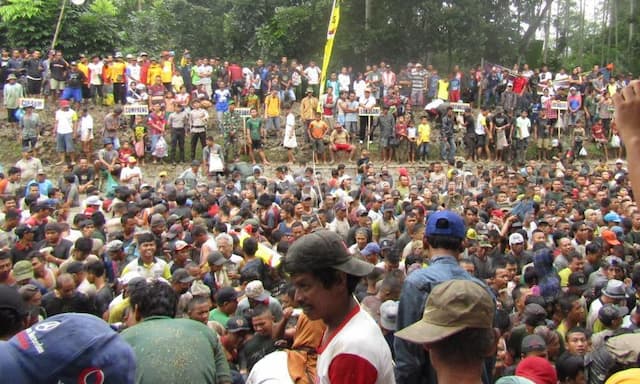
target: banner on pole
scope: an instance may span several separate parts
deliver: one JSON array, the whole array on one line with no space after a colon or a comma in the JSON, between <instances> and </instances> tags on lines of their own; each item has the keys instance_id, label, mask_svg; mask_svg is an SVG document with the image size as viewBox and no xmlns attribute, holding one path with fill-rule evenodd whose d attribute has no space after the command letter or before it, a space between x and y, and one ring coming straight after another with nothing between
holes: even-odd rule
<instances>
[{"instance_id":1,"label":"banner on pole","mask_svg":"<svg viewBox=\"0 0 640 384\"><path fill-rule=\"evenodd\" d=\"M236 108L235 107L235 111L240 117L245 118L249 118L250 116L250 108L240 107Z\"/></svg>"},{"instance_id":2,"label":"banner on pole","mask_svg":"<svg viewBox=\"0 0 640 384\"><path fill-rule=\"evenodd\" d=\"M123 108L123 114L128 116L133 115L142 115L144 116L149 115L149 109L148 105L144 104L134 104L130 105L125 105Z\"/></svg>"},{"instance_id":3,"label":"banner on pole","mask_svg":"<svg viewBox=\"0 0 640 384\"><path fill-rule=\"evenodd\" d=\"M376 117L380 115L380 107L376 107L368 108L361 107L358 112L359 116L371 116Z\"/></svg>"},{"instance_id":4,"label":"banner on pole","mask_svg":"<svg viewBox=\"0 0 640 384\"><path fill-rule=\"evenodd\" d=\"M319 96L321 96L324 92L327 76L327 72L331 58L334 40L336 35L340 20L340 4L341 0L334 0L327 32L327 40L325 45L319 88ZM317 110L321 111L321 106L319 105Z\"/></svg>"},{"instance_id":5,"label":"banner on pole","mask_svg":"<svg viewBox=\"0 0 640 384\"><path fill-rule=\"evenodd\" d=\"M454 112L464 112L471 109L471 107L469 103L456 102L452 102L451 101L450 106Z\"/></svg>"},{"instance_id":6,"label":"banner on pole","mask_svg":"<svg viewBox=\"0 0 640 384\"><path fill-rule=\"evenodd\" d=\"M44 109L45 105L45 100L41 98L20 98L19 100L19 104L21 108L25 108L26 106L30 106L36 109L40 110Z\"/></svg>"},{"instance_id":7,"label":"banner on pole","mask_svg":"<svg viewBox=\"0 0 640 384\"><path fill-rule=\"evenodd\" d=\"M568 110L568 102L566 101L555 100L551 101L551 109L559 110L564 111Z\"/></svg>"}]
</instances>

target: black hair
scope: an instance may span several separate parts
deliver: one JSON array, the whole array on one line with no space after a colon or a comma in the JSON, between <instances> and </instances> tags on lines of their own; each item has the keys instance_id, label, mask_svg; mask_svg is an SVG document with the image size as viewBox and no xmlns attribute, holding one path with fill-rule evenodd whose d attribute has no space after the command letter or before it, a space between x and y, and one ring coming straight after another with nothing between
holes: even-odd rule
<instances>
[{"instance_id":1,"label":"black hair","mask_svg":"<svg viewBox=\"0 0 640 384\"><path fill-rule=\"evenodd\" d=\"M14 309L6 308L0 308L0 338L7 339L21 331L23 327L25 316L29 313L21 314Z\"/></svg>"},{"instance_id":2,"label":"black hair","mask_svg":"<svg viewBox=\"0 0 640 384\"><path fill-rule=\"evenodd\" d=\"M251 318L261 316L268 313L272 315L272 313L268 305L260 304L252 308L249 312L249 317Z\"/></svg>"},{"instance_id":3,"label":"black hair","mask_svg":"<svg viewBox=\"0 0 640 384\"><path fill-rule=\"evenodd\" d=\"M143 233L139 235L137 241L138 245L140 245L146 243L153 242L155 245L155 238L153 234L151 233Z\"/></svg>"},{"instance_id":4,"label":"black hair","mask_svg":"<svg viewBox=\"0 0 640 384\"><path fill-rule=\"evenodd\" d=\"M577 295L571 294L564 294L559 297L558 300L559 307L564 317L566 317L571 310L572 310L574 303L580 299Z\"/></svg>"},{"instance_id":5,"label":"black hair","mask_svg":"<svg viewBox=\"0 0 640 384\"><path fill-rule=\"evenodd\" d=\"M492 328L467 328L461 331L430 345L429 349L436 352L441 359L452 365L464 365L481 363L483 359L492 354L495 346L495 335Z\"/></svg>"},{"instance_id":6,"label":"black hair","mask_svg":"<svg viewBox=\"0 0 640 384\"><path fill-rule=\"evenodd\" d=\"M579 372L584 371L584 357L567 353L564 353L556 362L556 368L558 379L562 382L567 382L570 380L575 380Z\"/></svg>"},{"instance_id":7,"label":"black hair","mask_svg":"<svg viewBox=\"0 0 640 384\"><path fill-rule=\"evenodd\" d=\"M131 292L130 297L130 304L132 308L136 308L143 319L153 316L162 316L175 317L177 306L177 295L171 286L165 282L157 280L145 283Z\"/></svg>"},{"instance_id":8,"label":"black hair","mask_svg":"<svg viewBox=\"0 0 640 384\"><path fill-rule=\"evenodd\" d=\"M500 330L502 334L506 333L512 326L510 317L509 312L503 309L497 309L494 320L494 326Z\"/></svg>"},{"instance_id":9,"label":"black hair","mask_svg":"<svg viewBox=\"0 0 640 384\"><path fill-rule=\"evenodd\" d=\"M105 267L103 263L99 261L95 261L87 264L86 267L87 273L90 273L96 276L96 277L100 277L104 276L105 271Z\"/></svg>"},{"instance_id":10,"label":"black hair","mask_svg":"<svg viewBox=\"0 0 640 384\"><path fill-rule=\"evenodd\" d=\"M207 233L207 231L205 227L199 225L195 225L191 231L192 238L196 236L199 236Z\"/></svg>"},{"instance_id":11,"label":"black hair","mask_svg":"<svg viewBox=\"0 0 640 384\"><path fill-rule=\"evenodd\" d=\"M86 254L90 253L93 247L93 241L91 238L81 237L76 240L76 241L74 245L74 248L84 254Z\"/></svg>"},{"instance_id":12,"label":"black hair","mask_svg":"<svg viewBox=\"0 0 640 384\"><path fill-rule=\"evenodd\" d=\"M589 337L589 334L588 334L586 329L581 327L573 327L566 332L565 337L565 341L568 341L570 335L574 333L582 333L586 336Z\"/></svg>"},{"instance_id":13,"label":"black hair","mask_svg":"<svg viewBox=\"0 0 640 384\"><path fill-rule=\"evenodd\" d=\"M106 222L106 220L102 212L98 211L96 211L91 215L91 219L93 223L96 228L101 228Z\"/></svg>"},{"instance_id":14,"label":"black hair","mask_svg":"<svg viewBox=\"0 0 640 384\"><path fill-rule=\"evenodd\" d=\"M250 256L254 256L258 248L258 244L256 239L251 237L244 239L244 241L242 247L245 254Z\"/></svg>"},{"instance_id":15,"label":"black hair","mask_svg":"<svg viewBox=\"0 0 640 384\"><path fill-rule=\"evenodd\" d=\"M182 206L186 204L187 200L187 195L184 193L181 192L177 194L175 199L176 203L178 206Z\"/></svg>"},{"instance_id":16,"label":"black hair","mask_svg":"<svg viewBox=\"0 0 640 384\"><path fill-rule=\"evenodd\" d=\"M437 235L430 235L426 237L427 241L431 248L437 248L454 251L460 253L463 249L463 239L461 239L449 236Z\"/></svg>"}]
</instances>

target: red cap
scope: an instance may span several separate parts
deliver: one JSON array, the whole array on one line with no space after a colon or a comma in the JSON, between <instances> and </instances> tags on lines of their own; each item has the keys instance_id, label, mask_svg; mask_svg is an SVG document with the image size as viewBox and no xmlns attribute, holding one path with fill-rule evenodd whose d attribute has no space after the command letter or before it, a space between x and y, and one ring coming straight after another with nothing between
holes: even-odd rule
<instances>
[{"instance_id":1,"label":"red cap","mask_svg":"<svg viewBox=\"0 0 640 384\"><path fill-rule=\"evenodd\" d=\"M70 106L70 102L67 100L60 100L59 105L60 103L60 107L68 107Z\"/></svg>"},{"instance_id":2,"label":"red cap","mask_svg":"<svg viewBox=\"0 0 640 384\"><path fill-rule=\"evenodd\" d=\"M608 230L604 230L601 235L602 239L608 244L614 246L620 245L621 244L616 235L614 231Z\"/></svg>"},{"instance_id":3,"label":"red cap","mask_svg":"<svg viewBox=\"0 0 640 384\"><path fill-rule=\"evenodd\" d=\"M491 211L491 215L499 218L503 218L504 216L504 211L503 211L499 209L493 209L495 210Z\"/></svg>"}]
</instances>

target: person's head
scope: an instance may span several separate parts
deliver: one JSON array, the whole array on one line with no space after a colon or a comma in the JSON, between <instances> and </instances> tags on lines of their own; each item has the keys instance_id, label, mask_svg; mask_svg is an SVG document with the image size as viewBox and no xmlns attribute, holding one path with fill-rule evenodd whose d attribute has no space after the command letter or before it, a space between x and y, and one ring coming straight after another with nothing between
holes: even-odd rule
<instances>
[{"instance_id":1,"label":"person's head","mask_svg":"<svg viewBox=\"0 0 640 384\"><path fill-rule=\"evenodd\" d=\"M0 283L0 340L7 340L28 326L29 318L29 311L17 289Z\"/></svg>"},{"instance_id":2,"label":"person's head","mask_svg":"<svg viewBox=\"0 0 640 384\"><path fill-rule=\"evenodd\" d=\"M74 277L71 273L63 273L58 276L56 280L56 290L61 298L66 299L73 297L76 291L76 283Z\"/></svg>"},{"instance_id":3,"label":"person's head","mask_svg":"<svg viewBox=\"0 0 640 384\"><path fill-rule=\"evenodd\" d=\"M87 263L86 268L87 277L87 281L92 284L95 284L96 280L104 278L105 274L105 267L103 262L97 261L94 261Z\"/></svg>"},{"instance_id":4,"label":"person's head","mask_svg":"<svg viewBox=\"0 0 640 384\"><path fill-rule=\"evenodd\" d=\"M423 317L415 323L397 332L396 337L421 345L428 350L432 364L436 370L458 366L475 366L480 367L484 358L494 355L496 343L493 322L496 309L493 299L485 288L470 280L450 280L435 286L427 299Z\"/></svg>"},{"instance_id":5,"label":"person's head","mask_svg":"<svg viewBox=\"0 0 640 384\"><path fill-rule=\"evenodd\" d=\"M586 383L584 371L584 358L581 356L569 354L564 354L555 363L557 375L559 382L563 384L582 384Z\"/></svg>"},{"instance_id":6,"label":"person's head","mask_svg":"<svg viewBox=\"0 0 640 384\"><path fill-rule=\"evenodd\" d=\"M195 296L189 302L187 306L187 313L189 318L196 321L200 322L206 325L208 321L209 312L211 305L210 299L206 296Z\"/></svg>"},{"instance_id":7,"label":"person's head","mask_svg":"<svg viewBox=\"0 0 640 384\"><path fill-rule=\"evenodd\" d=\"M181 295L187 292L191 286L194 280L194 277L190 275L188 271L184 268L177 268L173 273L171 277L171 285L177 294Z\"/></svg>"},{"instance_id":8,"label":"person's head","mask_svg":"<svg viewBox=\"0 0 640 384\"><path fill-rule=\"evenodd\" d=\"M524 337L521 344L522 359L531 356L535 356L542 357L546 359L548 356L547 345L544 339L539 335L535 334L531 334Z\"/></svg>"},{"instance_id":9,"label":"person's head","mask_svg":"<svg viewBox=\"0 0 640 384\"><path fill-rule=\"evenodd\" d=\"M0 251L0 282L5 282L9 278L13 265L11 255L9 252L4 251Z\"/></svg>"},{"instance_id":10,"label":"person's head","mask_svg":"<svg viewBox=\"0 0 640 384\"><path fill-rule=\"evenodd\" d=\"M175 292L167 282L160 280L153 280L155 281L140 283L130 294L130 305L134 312L135 320L138 321L153 316L160 316L175 317L177 305L177 296Z\"/></svg>"},{"instance_id":11,"label":"person's head","mask_svg":"<svg viewBox=\"0 0 640 384\"><path fill-rule=\"evenodd\" d=\"M238 306L238 295L235 289L231 287L222 287L216 294L215 298L218 309L222 312L228 314L226 315L231 315L235 313Z\"/></svg>"},{"instance_id":12,"label":"person's head","mask_svg":"<svg viewBox=\"0 0 640 384\"><path fill-rule=\"evenodd\" d=\"M623 317L627 315L630 312L626 306L621 306L610 304L606 304L602 306L598 312L598 318L602 324L605 328L614 330L619 328L622 324Z\"/></svg>"},{"instance_id":13,"label":"person's head","mask_svg":"<svg viewBox=\"0 0 640 384\"><path fill-rule=\"evenodd\" d=\"M425 246L433 250L438 249L452 252L456 257L462 250L462 243L466 236L466 230L462 217L453 211L445 210L441 210L433 213L428 217L424 240Z\"/></svg>"},{"instance_id":14,"label":"person's head","mask_svg":"<svg viewBox=\"0 0 640 384\"><path fill-rule=\"evenodd\" d=\"M250 315L253 328L256 334L263 336L271 337L273 329L274 317L268 305L263 305L261 304L251 309L251 315Z\"/></svg>"},{"instance_id":15,"label":"person's head","mask_svg":"<svg viewBox=\"0 0 640 384\"><path fill-rule=\"evenodd\" d=\"M344 312L344 307L350 304L354 290L361 278L372 272L374 266L362 260L350 256L341 237L332 231L324 230L318 230L302 237L291 245L283 262L284 271L291 275L291 280L296 290L295 301L299 304L310 319L322 319L329 324L341 321L340 317Z\"/></svg>"},{"instance_id":16,"label":"person's head","mask_svg":"<svg viewBox=\"0 0 640 384\"><path fill-rule=\"evenodd\" d=\"M584 356L587 352L588 342L587 336L587 332L584 328L578 327L570 328L565 335L565 343L567 351L571 354L576 355Z\"/></svg>"},{"instance_id":17,"label":"person's head","mask_svg":"<svg viewBox=\"0 0 640 384\"><path fill-rule=\"evenodd\" d=\"M521 360L517 367L515 372L516 376L522 377L528 379L537 384L557 384L557 374L552 364L546 358L537 356L530 356Z\"/></svg>"},{"instance_id":18,"label":"person's head","mask_svg":"<svg viewBox=\"0 0 640 384\"><path fill-rule=\"evenodd\" d=\"M586 312L585 305L584 301L580 299L577 295L571 294L561 295L558 300L558 304L561 312L564 318L571 324L581 324L585 321L586 317Z\"/></svg>"},{"instance_id":19,"label":"person's head","mask_svg":"<svg viewBox=\"0 0 640 384\"><path fill-rule=\"evenodd\" d=\"M138 236L137 241L141 260L146 263L149 263L153 261L156 250L156 245L154 236L150 233L143 233Z\"/></svg>"}]
</instances>

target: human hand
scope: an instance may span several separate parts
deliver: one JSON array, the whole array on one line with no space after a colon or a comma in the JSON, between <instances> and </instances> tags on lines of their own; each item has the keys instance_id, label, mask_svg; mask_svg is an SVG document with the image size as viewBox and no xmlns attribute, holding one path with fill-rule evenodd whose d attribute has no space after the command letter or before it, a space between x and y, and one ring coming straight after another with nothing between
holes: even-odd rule
<instances>
[{"instance_id":1,"label":"human hand","mask_svg":"<svg viewBox=\"0 0 640 384\"><path fill-rule=\"evenodd\" d=\"M633 141L640 140L640 80L634 80L620 92L614 95L613 99L615 106L615 116L620 135L625 143L633 148Z\"/></svg>"}]
</instances>

